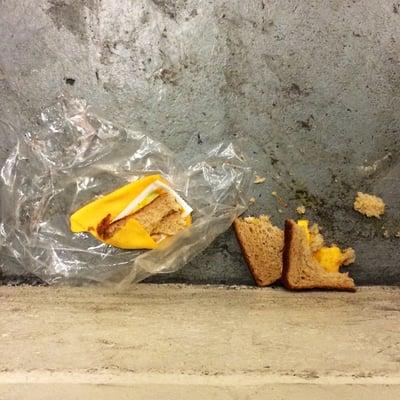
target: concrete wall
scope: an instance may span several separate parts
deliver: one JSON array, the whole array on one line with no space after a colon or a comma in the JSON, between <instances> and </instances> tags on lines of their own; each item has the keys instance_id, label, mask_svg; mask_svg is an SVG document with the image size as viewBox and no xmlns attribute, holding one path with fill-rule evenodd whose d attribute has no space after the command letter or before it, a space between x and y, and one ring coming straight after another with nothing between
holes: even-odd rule
<instances>
[{"instance_id":1,"label":"concrete wall","mask_svg":"<svg viewBox=\"0 0 400 400\"><path fill-rule=\"evenodd\" d=\"M400 2L384 0L316 0L308 1L292 0L206 1L184 0L87 0L13 0L0 2L0 119L21 131L32 126L40 109L51 102L62 91L85 97L109 119L143 130L179 151L191 140L192 146L186 156L199 152L204 145L225 138L246 137L253 164L259 174L267 177L266 183L255 187L256 204L249 209L251 213L269 213L277 224L282 224L284 217L295 216L294 208L303 203L307 208L306 216L322 225L327 238L356 248L359 261L350 269L359 283L400 283L399 240L395 235L400 229L399 203L400 67ZM200 257L179 273L160 278L166 280L202 282L252 283L232 233L228 232ZM382 195L389 207L382 220L370 220L352 211L352 202L357 189ZM1 157L6 154L13 141L11 134L1 146ZM279 201L271 194L274 190L284 201Z\"/></svg>"}]
</instances>

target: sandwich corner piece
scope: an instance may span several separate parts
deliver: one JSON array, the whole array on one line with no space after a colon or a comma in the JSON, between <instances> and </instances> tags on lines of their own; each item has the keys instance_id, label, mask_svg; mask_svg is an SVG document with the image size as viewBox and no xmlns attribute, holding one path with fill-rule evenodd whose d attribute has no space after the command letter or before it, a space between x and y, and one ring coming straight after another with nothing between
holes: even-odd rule
<instances>
[{"instance_id":1,"label":"sandwich corner piece","mask_svg":"<svg viewBox=\"0 0 400 400\"><path fill-rule=\"evenodd\" d=\"M324 246L323 239L318 230L317 225L312 231L308 227L308 220L301 220L297 222L288 219L285 223L283 259L282 282L286 288L294 290L315 289L323 289L349 291L353 292L356 290L354 281L348 274L339 272L340 265L348 265L355 261L355 253L353 249L349 248L342 252L336 245Z\"/></svg>"},{"instance_id":2,"label":"sandwich corner piece","mask_svg":"<svg viewBox=\"0 0 400 400\"><path fill-rule=\"evenodd\" d=\"M91 234L100 241L121 249L154 249L165 239L174 235L192 224L191 216L193 209L170 186L167 180L160 175L149 175L127 184L87 204L72 214L70 218L70 228L73 233L86 232Z\"/></svg>"}]
</instances>

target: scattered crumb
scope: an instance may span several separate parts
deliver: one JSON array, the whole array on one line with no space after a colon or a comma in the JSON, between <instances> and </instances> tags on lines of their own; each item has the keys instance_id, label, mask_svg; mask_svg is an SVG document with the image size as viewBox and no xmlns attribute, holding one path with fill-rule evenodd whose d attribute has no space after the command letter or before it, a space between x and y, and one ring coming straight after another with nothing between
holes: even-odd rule
<instances>
[{"instance_id":1,"label":"scattered crumb","mask_svg":"<svg viewBox=\"0 0 400 400\"><path fill-rule=\"evenodd\" d=\"M400 231L396 232L394 236L397 238L400 238Z\"/></svg>"},{"instance_id":2,"label":"scattered crumb","mask_svg":"<svg viewBox=\"0 0 400 400\"><path fill-rule=\"evenodd\" d=\"M366 194L361 192L357 192L357 195L354 202L354 209L362 214L366 215L368 217L373 217L380 218L380 216L384 214L385 210L385 204L383 200L379 197L372 195Z\"/></svg>"},{"instance_id":3,"label":"scattered crumb","mask_svg":"<svg viewBox=\"0 0 400 400\"><path fill-rule=\"evenodd\" d=\"M281 213L283 212L282 209L278 209L278 212Z\"/></svg>"},{"instance_id":4,"label":"scattered crumb","mask_svg":"<svg viewBox=\"0 0 400 400\"><path fill-rule=\"evenodd\" d=\"M343 251L342 260L342 264L346 266L347 266L355 262L356 258L356 256L355 252L353 248L348 248Z\"/></svg>"},{"instance_id":5,"label":"scattered crumb","mask_svg":"<svg viewBox=\"0 0 400 400\"><path fill-rule=\"evenodd\" d=\"M389 238L390 236L389 231L386 229L383 230L383 235L385 238Z\"/></svg>"},{"instance_id":6,"label":"scattered crumb","mask_svg":"<svg viewBox=\"0 0 400 400\"><path fill-rule=\"evenodd\" d=\"M254 184L260 184L266 181L266 178L258 175L256 175L254 182Z\"/></svg>"},{"instance_id":7,"label":"scattered crumb","mask_svg":"<svg viewBox=\"0 0 400 400\"><path fill-rule=\"evenodd\" d=\"M306 210L304 205L301 205L296 208L296 212L301 215L305 214Z\"/></svg>"},{"instance_id":8,"label":"scattered crumb","mask_svg":"<svg viewBox=\"0 0 400 400\"><path fill-rule=\"evenodd\" d=\"M250 205L251 204L255 204L256 200L255 197L251 197L249 200Z\"/></svg>"},{"instance_id":9,"label":"scattered crumb","mask_svg":"<svg viewBox=\"0 0 400 400\"><path fill-rule=\"evenodd\" d=\"M362 166L358 167L358 170L367 174L370 174L377 171L378 168L383 162L392 157L392 153L389 153L384 156L384 157L380 159L375 161L373 164L365 166Z\"/></svg>"}]
</instances>

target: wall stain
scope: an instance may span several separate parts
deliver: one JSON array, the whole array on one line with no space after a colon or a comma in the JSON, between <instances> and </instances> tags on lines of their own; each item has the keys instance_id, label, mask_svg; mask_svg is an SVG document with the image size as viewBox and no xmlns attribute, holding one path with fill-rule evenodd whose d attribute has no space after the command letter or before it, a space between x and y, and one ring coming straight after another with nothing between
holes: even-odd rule
<instances>
[{"instance_id":1,"label":"wall stain","mask_svg":"<svg viewBox=\"0 0 400 400\"><path fill-rule=\"evenodd\" d=\"M309 131L312 129L314 123L314 119L313 115L311 115L305 120L301 120L297 121L297 123L301 129L302 128L305 129Z\"/></svg>"},{"instance_id":2,"label":"wall stain","mask_svg":"<svg viewBox=\"0 0 400 400\"><path fill-rule=\"evenodd\" d=\"M178 9L181 7L185 7L187 1L185 0L175 1L177 0L152 0L153 3L160 11L171 19L176 20L177 18Z\"/></svg>"},{"instance_id":3,"label":"wall stain","mask_svg":"<svg viewBox=\"0 0 400 400\"><path fill-rule=\"evenodd\" d=\"M310 92L310 89L304 88L300 88L300 87L297 83L293 83L289 86L284 88L282 91L285 96L291 98L296 98L304 96L309 96Z\"/></svg>"},{"instance_id":4,"label":"wall stain","mask_svg":"<svg viewBox=\"0 0 400 400\"><path fill-rule=\"evenodd\" d=\"M176 69L172 68L163 68L153 75L155 79L160 79L163 83L168 84L175 86L177 85L178 77L178 72Z\"/></svg>"},{"instance_id":5,"label":"wall stain","mask_svg":"<svg viewBox=\"0 0 400 400\"><path fill-rule=\"evenodd\" d=\"M85 10L85 5L91 10L94 6L93 1L85 2L76 0L69 3L62 0L49 0L49 8L45 11L47 13L58 30L65 28L80 39L85 40L87 39Z\"/></svg>"}]
</instances>

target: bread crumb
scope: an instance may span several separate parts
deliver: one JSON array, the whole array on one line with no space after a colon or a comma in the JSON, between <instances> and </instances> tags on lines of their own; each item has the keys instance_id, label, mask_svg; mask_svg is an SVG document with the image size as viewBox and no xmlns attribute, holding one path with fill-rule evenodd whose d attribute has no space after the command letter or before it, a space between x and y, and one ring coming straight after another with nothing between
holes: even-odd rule
<instances>
[{"instance_id":1,"label":"bread crumb","mask_svg":"<svg viewBox=\"0 0 400 400\"><path fill-rule=\"evenodd\" d=\"M256 200L255 197L251 197L249 200L250 205L251 204L255 204Z\"/></svg>"},{"instance_id":2,"label":"bread crumb","mask_svg":"<svg viewBox=\"0 0 400 400\"><path fill-rule=\"evenodd\" d=\"M353 248L348 248L343 251L342 260L342 264L346 266L347 266L355 262L356 258L356 256L355 252Z\"/></svg>"},{"instance_id":3,"label":"bread crumb","mask_svg":"<svg viewBox=\"0 0 400 400\"><path fill-rule=\"evenodd\" d=\"M296 212L301 215L305 214L306 210L304 205L301 205L296 208Z\"/></svg>"},{"instance_id":4,"label":"bread crumb","mask_svg":"<svg viewBox=\"0 0 400 400\"><path fill-rule=\"evenodd\" d=\"M383 235L385 238L389 238L390 236L389 231L386 229L383 230Z\"/></svg>"},{"instance_id":5,"label":"bread crumb","mask_svg":"<svg viewBox=\"0 0 400 400\"><path fill-rule=\"evenodd\" d=\"M254 182L254 184L260 184L266 181L266 178L258 175L256 175Z\"/></svg>"},{"instance_id":6,"label":"bread crumb","mask_svg":"<svg viewBox=\"0 0 400 400\"><path fill-rule=\"evenodd\" d=\"M357 192L357 195L354 202L354 209L360 213L369 217L373 217L380 218L380 216L384 214L385 210L385 204L383 200L379 197L372 195L366 194L361 192Z\"/></svg>"},{"instance_id":7,"label":"bread crumb","mask_svg":"<svg viewBox=\"0 0 400 400\"><path fill-rule=\"evenodd\" d=\"M400 231L396 232L394 236L397 238L400 238Z\"/></svg>"}]
</instances>

